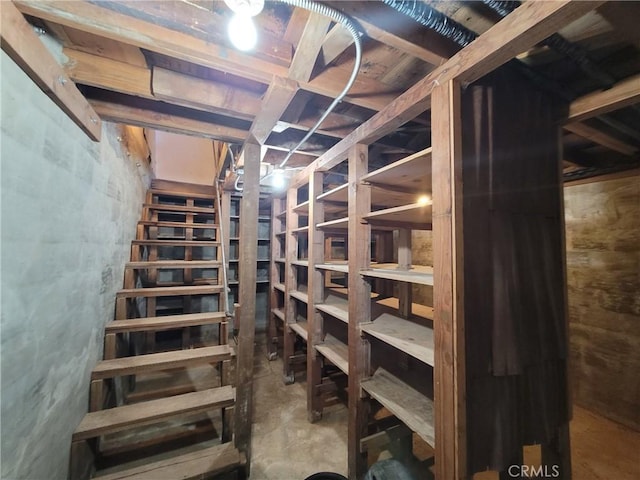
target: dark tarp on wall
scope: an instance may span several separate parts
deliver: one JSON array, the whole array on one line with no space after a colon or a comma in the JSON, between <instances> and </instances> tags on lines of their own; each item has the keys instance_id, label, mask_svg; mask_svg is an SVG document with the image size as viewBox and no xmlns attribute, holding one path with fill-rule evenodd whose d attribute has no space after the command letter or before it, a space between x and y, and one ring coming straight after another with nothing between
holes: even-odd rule
<instances>
[{"instance_id":1,"label":"dark tarp on wall","mask_svg":"<svg viewBox=\"0 0 640 480\"><path fill-rule=\"evenodd\" d=\"M567 381L567 331L565 315L563 220L559 122L567 106L559 106L558 100L532 87L516 72L503 68L464 89L462 98L464 222L465 262L465 330L466 349L468 461L470 474L488 469L504 471L512 464L521 464L522 445L550 442L560 427L569 420Z\"/></svg>"}]
</instances>

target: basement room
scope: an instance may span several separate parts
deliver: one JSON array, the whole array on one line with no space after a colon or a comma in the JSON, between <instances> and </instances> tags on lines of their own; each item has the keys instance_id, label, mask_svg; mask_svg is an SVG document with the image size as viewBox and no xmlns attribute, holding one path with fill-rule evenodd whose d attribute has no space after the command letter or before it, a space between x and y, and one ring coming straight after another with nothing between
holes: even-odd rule
<instances>
[{"instance_id":1,"label":"basement room","mask_svg":"<svg viewBox=\"0 0 640 480\"><path fill-rule=\"evenodd\" d=\"M0 131L1 479L12 480L505 480L513 479L638 480L640 470L640 1L436 0L0 0Z\"/></svg>"}]
</instances>

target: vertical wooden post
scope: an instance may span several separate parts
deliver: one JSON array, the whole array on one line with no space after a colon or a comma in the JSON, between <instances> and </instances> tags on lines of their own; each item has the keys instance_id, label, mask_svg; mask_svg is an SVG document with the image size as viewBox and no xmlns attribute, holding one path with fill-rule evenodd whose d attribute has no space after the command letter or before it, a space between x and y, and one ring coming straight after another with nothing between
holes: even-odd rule
<instances>
[{"instance_id":1,"label":"vertical wooden post","mask_svg":"<svg viewBox=\"0 0 640 480\"><path fill-rule=\"evenodd\" d=\"M323 273L315 268L316 264L322 263L324 255L324 233L320 230L315 228L316 224L324 221L324 211L322 202L317 202L317 196L322 193L323 183L323 176L321 172L313 172L309 180L309 205L308 280L308 303L307 308L308 330L307 353L307 405L308 421L314 422L322 418L322 399L317 390L317 386L322 382L322 359L314 347L323 341L323 317L315 308L316 304L323 302Z\"/></svg>"},{"instance_id":2,"label":"vertical wooden post","mask_svg":"<svg viewBox=\"0 0 640 480\"><path fill-rule=\"evenodd\" d=\"M251 432L253 408L253 386L252 382L253 374L256 302L257 241L259 188L260 166L260 146L256 144L247 142L244 148L244 186L241 216L244 224L239 246L240 252L239 257L244 265L240 272L239 297L242 303L240 323L241 327L238 336L237 371L235 417L234 423L236 446L239 450L245 453L250 463Z\"/></svg>"},{"instance_id":3,"label":"vertical wooden post","mask_svg":"<svg viewBox=\"0 0 640 480\"><path fill-rule=\"evenodd\" d=\"M280 247L277 234L281 231L281 224L279 215L282 213L282 204L279 198L273 197L271 208L271 233L270 231L271 247L270 272L269 275L270 279L269 290L270 290L269 299L270 306L268 314L269 321L268 328L267 350L268 360L275 360L277 357L278 330L277 325L278 319L270 309L278 307L278 294L274 286L276 283L280 283L279 272L279 266L274 258L280 257Z\"/></svg>"},{"instance_id":4,"label":"vertical wooden post","mask_svg":"<svg viewBox=\"0 0 640 480\"><path fill-rule=\"evenodd\" d=\"M412 256L411 229L400 229L398 239L398 270L410 270L412 262ZM405 282L398 283L399 312L402 317L407 318L411 315L412 301L412 284Z\"/></svg>"},{"instance_id":5,"label":"vertical wooden post","mask_svg":"<svg viewBox=\"0 0 640 480\"><path fill-rule=\"evenodd\" d=\"M360 178L368 172L368 146L359 144L350 149L348 159L349 168L348 187L349 191L348 212L348 245L349 249L348 266L349 274L348 278L349 296L348 350L349 354L348 397L349 410L348 427L348 466L349 478L360 479L366 472L366 457L360 453L360 439L365 436L368 422L369 405L360 386L360 381L370 375L369 356L369 343L361 336L360 323L370 321L371 297L370 284L358 273L362 270L369 268L371 231L370 225L363 222L362 216L370 211L370 187L361 183Z\"/></svg>"},{"instance_id":6,"label":"vertical wooden post","mask_svg":"<svg viewBox=\"0 0 640 480\"><path fill-rule=\"evenodd\" d=\"M436 357L434 372L434 392L436 455L435 461L436 479L466 479L466 412L465 397L464 298L462 208L461 99L460 84L456 81L450 81L434 88L432 96L432 148L434 282L434 338Z\"/></svg>"},{"instance_id":7,"label":"vertical wooden post","mask_svg":"<svg viewBox=\"0 0 640 480\"><path fill-rule=\"evenodd\" d=\"M285 297L284 301L285 313L284 336L283 361L283 379L285 384L292 384L295 380L295 374L290 360L294 353L296 334L290 329L288 325L296 322L296 301L290 296L290 292L296 289L297 283L296 272L292 262L297 259L297 236L291 231L298 227L298 214L293 210L297 203L297 188L292 188L287 192L286 207L286 238L285 242L286 246L285 257Z\"/></svg>"},{"instance_id":8,"label":"vertical wooden post","mask_svg":"<svg viewBox=\"0 0 640 480\"><path fill-rule=\"evenodd\" d=\"M221 196L221 212L217 212L216 219L220 229L224 232L224 244L219 247L217 255L220 260L222 256L220 248L224 249L224 256L226 263L223 267L229 271L230 245L230 220L231 210L230 193L224 189ZM225 312L230 311L230 305L225 305L227 295L221 295L222 307L218 309ZM218 281L219 283L223 282L221 269L218 272ZM237 329L237 322L234 321L233 329ZM218 242L220 241L221 237L218 233L216 236ZM221 215L223 211L225 214Z\"/></svg>"}]
</instances>

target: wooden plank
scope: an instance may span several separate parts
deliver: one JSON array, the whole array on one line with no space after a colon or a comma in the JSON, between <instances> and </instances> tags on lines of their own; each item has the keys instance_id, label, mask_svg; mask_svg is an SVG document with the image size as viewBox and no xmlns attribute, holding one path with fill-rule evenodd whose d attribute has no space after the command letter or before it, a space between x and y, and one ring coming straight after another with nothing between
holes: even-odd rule
<instances>
[{"instance_id":1,"label":"wooden plank","mask_svg":"<svg viewBox=\"0 0 640 480\"><path fill-rule=\"evenodd\" d=\"M431 192L431 147L402 159L392 163L363 176L362 181L385 186L386 187L394 187L418 193L426 194Z\"/></svg>"},{"instance_id":2,"label":"wooden plank","mask_svg":"<svg viewBox=\"0 0 640 480\"><path fill-rule=\"evenodd\" d=\"M404 228L423 229L427 230L431 229L432 219L432 205L419 202L408 205L404 205L376 211L363 216L363 219L372 224L377 224L388 227L395 225L399 228Z\"/></svg>"},{"instance_id":3,"label":"wooden plank","mask_svg":"<svg viewBox=\"0 0 640 480\"><path fill-rule=\"evenodd\" d=\"M332 21L330 17L318 13L312 12L309 16L295 51L289 70L289 78L298 81L309 81L324 38Z\"/></svg>"},{"instance_id":4,"label":"wooden plank","mask_svg":"<svg viewBox=\"0 0 640 480\"><path fill-rule=\"evenodd\" d=\"M133 298L146 297L150 298L162 296L173 296L196 295L201 295L216 294L221 292L223 287L220 285L197 285L195 286L181 286L159 287L138 288L130 289L121 289L116 293L117 298Z\"/></svg>"},{"instance_id":5,"label":"wooden plank","mask_svg":"<svg viewBox=\"0 0 640 480\"><path fill-rule=\"evenodd\" d=\"M425 285L433 286L433 271L432 267L416 265L412 265L409 271L397 268L395 264L378 264L369 269L361 271L360 274L364 276L378 278L393 280L403 282Z\"/></svg>"},{"instance_id":6,"label":"wooden plank","mask_svg":"<svg viewBox=\"0 0 640 480\"><path fill-rule=\"evenodd\" d=\"M329 334L328 333L325 337L323 342L315 346L315 349L344 373L347 375L349 374L349 363L348 358L349 354L347 345L337 339Z\"/></svg>"},{"instance_id":7,"label":"wooden plank","mask_svg":"<svg viewBox=\"0 0 640 480\"><path fill-rule=\"evenodd\" d=\"M187 197L194 198L200 198L214 200L216 193L216 187L209 185L188 183L155 178L151 182L151 192L154 194L161 194L169 196Z\"/></svg>"},{"instance_id":8,"label":"wooden plank","mask_svg":"<svg viewBox=\"0 0 640 480\"><path fill-rule=\"evenodd\" d=\"M129 95L152 99L154 98L151 88L151 72L148 68L130 64L70 48L64 48L63 53L69 60L64 64L65 71L74 82L82 84L115 91Z\"/></svg>"},{"instance_id":9,"label":"wooden plank","mask_svg":"<svg viewBox=\"0 0 640 480\"><path fill-rule=\"evenodd\" d=\"M436 448L434 425L434 401L421 394L382 368L378 368L372 377L362 382L362 387L369 395L380 403L431 446Z\"/></svg>"},{"instance_id":10,"label":"wooden plank","mask_svg":"<svg viewBox=\"0 0 640 480\"><path fill-rule=\"evenodd\" d=\"M93 370L91 376L92 380L111 378L118 376L133 375L195 365L218 362L231 359L234 351L227 344L192 349L172 351L112 359L99 362Z\"/></svg>"},{"instance_id":11,"label":"wooden plank","mask_svg":"<svg viewBox=\"0 0 640 480\"><path fill-rule=\"evenodd\" d=\"M290 290L289 293L290 297L294 298L301 301L306 304L307 302L308 304L308 293L298 290Z\"/></svg>"},{"instance_id":12,"label":"wooden plank","mask_svg":"<svg viewBox=\"0 0 640 480\"><path fill-rule=\"evenodd\" d=\"M403 228L398 231L398 236L397 243L398 247L397 258L398 262L395 273L402 272L402 274L411 273L410 271L412 260L412 237L411 230ZM412 285L403 281L398 286L399 311L401 316L405 318L409 317L411 313L412 298ZM383 267L376 270L368 270L372 273L389 273ZM408 278L404 274L402 278Z\"/></svg>"},{"instance_id":13,"label":"wooden plank","mask_svg":"<svg viewBox=\"0 0 640 480\"><path fill-rule=\"evenodd\" d=\"M303 339L303 340L308 341L308 323L303 321L296 322L287 324L289 328Z\"/></svg>"},{"instance_id":14,"label":"wooden plank","mask_svg":"<svg viewBox=\"0 0 640 480\"><path fill-rule=\"evenodd\" d=\"M145 227L153 227L178 228L182 229L186 228L193 229L197 229L216 230L219 228L219 224L205 223L190 223L182 222L160 221L139 221L137 225L141 225Z\"/></svg>"},{"instance_id":15,"label":"wooden plank","mask_svg":"<svg viewBox=\"0 0 640 480\"><path fill-rule=\"evenodd\" d=\"M150 268L161 269L204 269L219 268L222 266L221 262L214 260L160 260L156 261L127 262L125 265L125 269L146 269Z\"/></svg>"},{"instance_id":16,"label":"wooden plank","mask_svg":"<svg viewBox=\"0 0 640 480\"><path fill-rule=\"evenodd\" d=\"M323 193L316 198L319 200L325 201L342 202L348 202L348 185L349 184L345 183Z\"/></svg>"},{"instance_id":17,"label":"wooden plank","mask_svg":"<svg viewBox=\"0 0 640 480\"><path fill-rule=\"evenodd\" d=\"M349 224L348 223L349 217L343 217L345 218L334 219L336 220L327 221L316 224L316 228L321 229L328 229L326 230L335 229L347 229Z\"/></svg>"},{"instance_id":18,"label":"wooden plank","mask_svg":"<svg viewBox=\"0 0 640 480\"><path fill-rule=\"evenodd\" d=\"M434 366L434 344L433 329L407 320L397 315L393 315L389 313L384 313L375 318L372 323L362 325L362 330L367 333L429 365Z\"/></svg>"},{"instance_id":19,"label":"wooden plank","mask_svg":"<svg viewBox=\"0 0 640 480\"><path fill-rule=\"evenodd\" d=\"M348 470L350 478L362 478L367 468L366 462L359 449L360 441L366 434L369 412L368 404L362 398L360 381L370 375L369 358L369 344L361 336L360 323L369 321L371 313L371 286L361 275L348 275L349 314L348 335L348 374L349 378L348 391L349 414L348 419ZM348 264L350 273L368 269L371 255L371 226L363 222L363 217L368 213L370 206L370 187L361 183L360 179L368 170L368 147L364 145L356 145L349 150L349 159L348 187L349 193L348 222L349 231L348 244Z\"/></svg>"},{"instance_id":20,"label":"wooden plank","mask_svg":"<svg viewBox=\"0 0 640 480\"><path fill-rule=\"evenodd\" d=\"M327 66L332 62L353 44L354 40L352 35L340 24L335 24L329 31L322 42L322 45L319 54L323 66Z\"/></svg>"},{"instance_id":21,"label":"wooden plank","mask_svg":"<svg viewBox=\"0 0 640 480\"><path fill-rule=\"evenodd\" d=\"M348 273L349 270L347 261L333 261L329 263L319 264L315 265L315 268L323 270L334 271L344 273Z\"/></svg>"},{"instance_id":22,"label":"wooden plank","mask_svg":"<svg viewBox=\"0 0 640 480\"><path fill-rule=\"evenodd\" d=\"M247 131L240 129L192 119L186 117L128 106L97 100L90 100L91 105L99 116L104 120L166 131L175 133L200 136L232 143L241 143L247 137ZM77 2L66 2L75 4Z\"/></svg>"},{"instance_id":23,"label":"wooden plank","mask_svg":"<svg viewBox=\"0 0 640 480\"><path fill-rule=\"evenodd\" d=\"M283 310L281 309L283 308L273 308L271 311L276 317L283 321L285 320L285 315Z\"/></svg>"},{"instance_id":24,"label":"wooden plank","mask_svg":"<svg viewBox=\"0 0 640 480\"><path fill-rule=\"evenodd\" d=\"M294 207L294 211L298 213L299 214L308 214L309 212L309 200L306 201L299 204Z\"/></svg>"},{"instance_id":25,"label":"wooden plank","mask_svg":"<svg viewBox=\"0 0 640 480\"><path fill-rule=\"evenodd\" d=\"M570 105L568 117L568 121L573 122L578 122L632 105L640 102L640 74L629 77L618 82L611 88L607 90L590 93L573 101Z\"/></svg>"},{"instance_id":26,"label":"wooden plank","mask_svg":"<svg viewBox=\"0 0 640 480\"><path fill-rule=\"evenodd\" d=\"M37 84L40 89L56 103L71 119L81 129L94 141L100 141L101 137L102 125L98 115L69 78L53 56L42 43L30 25L13 3L3 2L2 9L0 31L2 50Z\"/></svg>"},{"instance_id":27,"label":"wooden plank","mask_svg":"<svg viewBox=\"0 0 640 480\"><path fill-rule=\"evenodd\" d=\"M290 232L293 234L305 234L309 232L309 227L307 226L301 226L303 227L299 227L291 229Z\"/></svg>"},{"instance_id":28,"label":"wooden plank","mask_svg":"<svg viewBox=\"0 0 640 480\"><path fill-rule=\"evenodd\" d=\"M438 440L436 447L436 474L437 478L466 479L465 359L464 338L464 249L462 225L462 199L463 195L462 174L461 90L459 82L451 81L434 89L432 113L432 134L433 208L434 294L434 339L438 360L434 368L435 435Z\"/></svg>"},{"instance_id":29,"label":"wooden plank","mask_svg":"<svg viewBox=\"0 0 640 480\"><path fill-rule=\"evenodd\" d=\"M103 475L99 473L93 478L101 480L147 480L151 478L158 479L169 479L196 480L231 471L244 464L244 458L230 442L206 448L150 463L108 474Z\"/></svg>"},{"instance_id":30,"label":"wooden plank","mask_svg":"<svg viewBox=\"0 0 640 480\"><path fill-rule=\"evenodd\" d=\"M202 207L175 205L168 204L148 203L143 204L143 208L146 208L150 210L165 211L175 212L196 213L208 214L215 215L217 209L210 207ZM193 223L191 222L185 222L188 223Z\"/></svg>"},{"instance_id":31,"label":"wooden plank","mask_svg":"<svg viewBox=\"0 0 640 480\"><path fill-rule=\"evenodd\" d=\"M311 164L291 179L290 185L294 186L302 183L313 170L329 170L344 160L352 146L362 143L369 144L395 130L401 125L414 118L429 108L432 90L454 78L467 84L475 81L511 59L519 53L528 49L569 23L601 5L602 1L582 2L564 0L555 2L527 2L517 9L439 67L398 97Z\"/></svg>"},{"instance_id":32,"label":"wooden plank","mask_svg":"<svg viewBox=\"0 0 640 480\"><path fill-rule=\"evenodd\" d=\"M412 305L412 317L420 317L421 321L423 319L433 320L434 318L433 307L428 306L414 303ZM388 297L375 301L378 305L396 310L399 310L399 300L394 297Z\"/></svg>"},{"instance_id":33,"label":"wooden plank","mask_svg":"<svg viewBox=\"0 0 640 480\"><path fill-rule=\"evenodd\" d=\"M106 333L116 333L169 330L188 327L219 323L225 319L225 312L206 312L204 313L196 313L155 317L150 317L122 320L117 320L107 323L105 330Z\"/></svg>"},{"instance_id":34,"label":"wooden plank","mask_svg":"<svg viewBox=\"0 0 640 480\"><path fill-rule=\"evenodd\" d=\"M628 156L634 155L639 150L635 146L618 139L584 123L577 122L564 125L564 129L600 145L604 146L610 149L621 153Z\"/></svg>"},{"instance_id":35,"label":"wooden plank","mask_svg":"<svg viewBox=\"0 0 640 480\"><path fill-rule=\"evenodd\" d=\"M262 101L259 111L254 119L250 129L250 133L260 145L264 144L278 121L297 92L298 86L296 82L287 78L274 77L267 90Z\"/></svg>"},{"instance_id":36,"label":"wooden plank","mask_svg":"<svg viewBox=\"0 0 640 480\"><path fill-rule=\"evenodd\" d=\"M220 242L208 241L197 241L175 240L161 240L145 239L143 240L133 240L131 245L138 246L172 246L195 247L216 247L220 246Z\"/></svg>"},{"instance_id":37,"label":"wooden plank","mask_svg":"<svg viewBox=\"0 0 640 480\"><path fill-rule=\"evenodd\" d=\"M215 82L175 72L158 67L153 67L153 71L151 87L155 98L175 104L222 114L251 121L260 111L262 101L260 95L254 92L233 87L219 82Z\"/></svg>"},{"instance_id":38,"label":"wooden plank","mask_svg":"<svg viewBox=\"0 0 640 480\"><path fill-rule=\"evenodd\" d=\"M291 263L296 266L307 267L309 266L309 261L307 260L293 260Z\"/></svg>"},{"instance_id":39,"label":"wooden plank","mask_svg":"<svg viewBox=\"0 0 640 480\"><path fill-rule=\"evenodd\" d=\"M257 258L258 219L260 188L259 184L260 168L260 146L253 143L248 143L244 145L245 168L243 193L241 205L242 233L239 244L239 257L243 262L240 271L240 283L238 297L241 301L241 307L238 341L238 354L236 366L236 374L237 402L234 412L234 432L236 447L247 456L249 463L251 458L251 429L253 417L253 378L256 300Z\"/></svg>"},{"instance_id":40,"label":"wooden plank","mask_svg":"<svg viewBox=\"0 0 640 480\"><path fill-rule=\"evenodd\" d=\"M85 416L72 436L73 441L84 440L138 426L146 425L181 416L203 412L217 408L232 406L235 398L235 389L230 386L222 387L165 398L132 405L128 405L90 413Z\"/></svg>"},{"instance_id":41,"label":"wooden plank","mask_svg":"<svg viewBox=\"0 0 640 480\"><path fill-rule=\"evenodd\" d=\"M348 317L349 313L348 310L347 305L334 304L330 303L323 303L315 305L317 310L328 314L348 324Z\"/></svg>"}]
</instances>

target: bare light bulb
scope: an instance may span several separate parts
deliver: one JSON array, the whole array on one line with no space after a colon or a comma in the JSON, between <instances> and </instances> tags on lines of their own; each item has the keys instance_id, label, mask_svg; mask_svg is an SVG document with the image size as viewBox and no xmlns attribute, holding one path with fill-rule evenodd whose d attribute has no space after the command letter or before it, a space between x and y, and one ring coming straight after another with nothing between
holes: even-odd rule
<instances>
[{"instance_id":1,"label":"bare light bulb","mask_svg":"<svg viewBox=\"0 0 640 480\"><path fill-rule=\"evenodd\" d=\"M239 50L244 51L252 50L257 45L257 32L251 16L235 13L229 22L228 27L228 34L232 44Z\"/></svg>"},{"instance_id":2,"label":"bare light bulb","mask_svg":"<svg viewBox=\"0 0 640 480\"><path fill-rule=\"evenodd\" d=\"M431 203L431 200L429 196L427 195L422 195L417 199L418 204L423 205L427 205Z\"/></svg>"},{"instance_id":3,"label":"bare light bulb","mask_svg":"<svg viewBox=\"0 0 640 480\"><path fill-rule=\"evenodd\" d=\"M284 188L285 186L285 178L284 173L282 169L277 168L273 171L272 178L272 185L275 189L280 190Z\"/></svg>"}]
</instances>

